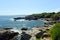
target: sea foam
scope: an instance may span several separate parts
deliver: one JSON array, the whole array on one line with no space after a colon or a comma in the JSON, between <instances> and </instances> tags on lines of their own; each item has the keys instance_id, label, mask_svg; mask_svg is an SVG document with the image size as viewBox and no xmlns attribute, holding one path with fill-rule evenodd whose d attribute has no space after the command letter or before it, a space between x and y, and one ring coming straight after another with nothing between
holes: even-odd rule
<instances>
[{"instance_id":1,"label":"sea foam","mask_svg":"<svg viewBox=\"0 0 60 40\"><path fill-rule=\"evenodd\" d=\"M12 18L8 19L11 21L14 21L14 19Z\"/></svg>"}]
</instances>

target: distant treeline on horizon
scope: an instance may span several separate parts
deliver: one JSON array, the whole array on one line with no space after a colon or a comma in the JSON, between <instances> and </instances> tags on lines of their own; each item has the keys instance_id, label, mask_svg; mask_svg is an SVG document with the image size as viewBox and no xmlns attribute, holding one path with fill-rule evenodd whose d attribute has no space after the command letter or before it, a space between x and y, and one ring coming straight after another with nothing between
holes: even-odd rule
<instances>
[{"instance_id":1,"label":"distant treeline on horizon","mask_svg":"<svg viewBox=\"0 0 60 40\"><path fill-rule=\"evenodd\" d=\"M52 20L60 20L60 12L47 12L49 13L45 12L43 13L35 14L24 16L26 17L20 17L14 18L16 20L21 19L32 20L36 20L42 18L50 18Z\"/></svg>"},{"instance_id":2,"label":"distant treeline on horizon","mask_svg":"<svg viewBox=\"0 0 60 40\"><path fill-rule=\"evenodd\" d=\"M60 12L43 12L45 13L34 14L30 15L38 18L52 18L54 20L59 20L60 18Z\"/></svg>"}]
</instances>

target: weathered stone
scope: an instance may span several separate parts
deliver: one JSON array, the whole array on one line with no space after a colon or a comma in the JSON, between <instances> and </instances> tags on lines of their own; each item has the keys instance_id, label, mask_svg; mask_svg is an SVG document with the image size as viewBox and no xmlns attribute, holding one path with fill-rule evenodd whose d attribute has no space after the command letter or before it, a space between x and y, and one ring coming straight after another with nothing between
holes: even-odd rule
<instances>
[{"instance_id":1,"label":"weathered stone","mask_svg":"<svg viewBox=\"0 0 60 40\"><path fill-rule=\"evenodd\" d=\"M28 40L32 37L30 35L25 33L25 32L20 33L23 34L21 36L21 40Z\"/></svg>"},{"instance_id":2,"label":"weathered stone","mask_svg":"<svg viewBox=\"0 0 60 40\"><path fill-rule=\"evenodd\" d=\"M19 34L18 32L8 31L4 29L4 30L0 31L0 40L10 40L12 39ZM4 30L5 30L5 31Z\"/></svg>"}]
</instances>

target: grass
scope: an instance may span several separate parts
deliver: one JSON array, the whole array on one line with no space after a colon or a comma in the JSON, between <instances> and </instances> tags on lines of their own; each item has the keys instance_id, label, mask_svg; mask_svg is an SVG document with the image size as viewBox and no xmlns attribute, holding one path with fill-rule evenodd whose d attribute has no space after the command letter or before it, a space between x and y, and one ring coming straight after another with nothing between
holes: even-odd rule
<instances>
[{"instance_id":1,"label":"grass","mask_svg":"<svg viewBox=\"0 0 60 40\"><path fill-rule=\"evenodd\" d=\"M36 38L36 40L40 40L40 38Z\"/></svg>"},{"instance_id":2,"label":"grass","mask_svg":"<svg viewBox=\"0 0 60 40\"><path fill-rule=\"evenodd\" d=\"M56 23L50 30L51 36L52 36L52 40L60 40L60 23Z\"/></svg>"}]
</instances>

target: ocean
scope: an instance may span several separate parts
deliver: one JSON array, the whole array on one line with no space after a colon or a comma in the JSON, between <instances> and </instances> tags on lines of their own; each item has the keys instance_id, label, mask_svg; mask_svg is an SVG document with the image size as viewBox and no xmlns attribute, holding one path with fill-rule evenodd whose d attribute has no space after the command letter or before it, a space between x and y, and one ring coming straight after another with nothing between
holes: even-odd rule
<instances>
[{"instance_id":1,"label":"ocean","mask_svg":"<svg viewBox=\"0 0 60 40\"><path fill-rule=\"evenodd\" d=\"M13 31L18 31L19 33L20 29L24 26L23 25L27 27L29 29L30 29L36 26L43 27L44 26L44 22L40 20L30 20L32 21L27 20L23 20L23 19L15 21L14 20L13 18L20 17L26 17L23 15L24 16L17 15L15 16L0 16L0 28L11 28L16 29Z\"/></svg>"},{"instance_id":2,"label":"ocean","mask_svg":"<svg viewBox=\"0 0 60 40\"><path fill-rule=\"evenodd\" d=\"M35 20L30 20L32 21L26 20L22 20L24 19L15 21L14 20L13 18L19 17L23 17L25 16L21 16L17 15L18 16L0 16L0 28L15 28L19 29L24 25L29 28L31 28L35 26L43 26L44 24L44 22L43 21Z\"/></svg>"}]
</instances>

